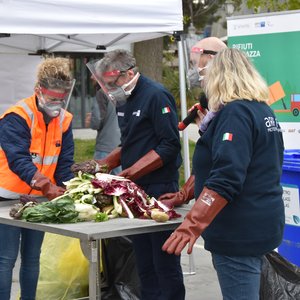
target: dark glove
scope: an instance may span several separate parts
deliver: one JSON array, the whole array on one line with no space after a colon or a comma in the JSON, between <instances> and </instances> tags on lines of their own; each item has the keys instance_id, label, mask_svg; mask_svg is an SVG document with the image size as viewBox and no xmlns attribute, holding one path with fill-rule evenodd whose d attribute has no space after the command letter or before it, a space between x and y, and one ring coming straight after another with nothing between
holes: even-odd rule
<instances>
[{"instance_id":1,"label":"dark glove","mask_svg":"<svg viewBox=\"0 0 300 300\"><path fill-rule=\"evenodd\" d=\"M84 173L94 174L100 171L100 166L96 160L90 160L80 163L73 164L71 167L71 171L74 173L78 173L80 171Z\"/></svg>"},{"instance_id":2,"label":"dark glove","mask_svg":"<svg viewBox=\"0 0 300 300\"><path fill-rule=\"evenodd\" d=\"M191 175L186 182L178 192L174 193L167 193L162 195L157 199L160 201L164 204L171 208L187 203L194 198L194 188L195 176Z\"/></svg>"},{"instance_id":3,"label":"dark glove","mask_svg":"<svg viewBox=\"0 0 300 300\"><path fill-rule=\"evenodd\" d=\"M51 200L65 193L65 189L56 185L51 182L49 178L37 171L34 175L31 182L31 187L36 190L41 191L43 195L44 196L49 200Z\"/></svg>"},{"instance_id":4,"label":"dark glove","mask_svg":"<svg viewBox=\"0 0 300 300\"><path fill-rule=\"evenodd\" d=\"M71 170L73 173L77 173L80 171L84 173L94 174L98 172L107 173L121 164L120 158L121 156L121 147L118 147L112 151L108 156L103 159L99 160L90 160L80 163L74 164L71 166Z\"/></svg>"},{"instance_id":5,"label":"dark glove","mask_svg":"<svg viewBox=\"0 0 300 300\"><path fill-rule=\"evenodd\" d=\"M227 200L214 191L205 187L192 208L186 216L183 222L171 235L163 245L162 250L167 252L170 254L180 255L180 254L187 244L189 244L187 253L190 254L192 253L193 246L196 241L201 234L206 229L216 216L226 205L228 203Z\"/></svg>"},{"instance_id":6,"label":"dark glove","mask_svg":"<svg viewBox=\"0 0 300 300\"><path fill-rule=\"evenodd\" d=\"M31 196L26 194L22 194L19 199L22 204L25 205L26 203L31 202L37 203L37 201L36 197Z\"/></svg>"},{"instance_id":7,"label":"dark glove","mask_svg":"<svg viewBox=\"0 0 300 300\"><path fill-rule=\"evenodd\" d=\"M120 173L118 175L129 179L134 181L135 180L163 166L163 162L159 155L153 150L151 150L145 155L130 167L124 170Z\"/></svg>"}]
</instances>

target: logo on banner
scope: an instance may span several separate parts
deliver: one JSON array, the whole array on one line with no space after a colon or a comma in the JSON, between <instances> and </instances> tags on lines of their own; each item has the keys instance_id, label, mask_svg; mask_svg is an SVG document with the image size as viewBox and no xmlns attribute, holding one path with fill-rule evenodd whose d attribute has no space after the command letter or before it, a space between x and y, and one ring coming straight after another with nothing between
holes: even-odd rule
<instances>
[{"instance_id":1,"label":"logo on banner","mask_svg":"<svg viewBox=\"0 0 300 300\"><path fill-rule=\"evenodd\" d=\"M258 28L266 27L266 22L264 21L259 22L255 23L255 27Z\"/></svg>"}]
</instances>

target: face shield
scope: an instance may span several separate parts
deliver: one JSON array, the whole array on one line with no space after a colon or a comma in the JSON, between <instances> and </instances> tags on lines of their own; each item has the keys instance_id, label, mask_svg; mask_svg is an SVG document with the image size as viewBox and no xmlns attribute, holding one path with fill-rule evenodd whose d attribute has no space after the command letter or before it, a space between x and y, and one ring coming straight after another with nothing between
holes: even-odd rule
<instances>
[{"instance_id":1,"label":"face shield","mask_svg":"<svg viewBox=\"0 0 300 300\"><path fill-rule=\"evenodd\" d=\"M202 48L196 47L192 47L191 51L190 52L190 63L188 73L187 75L188 79L188 85L189 89L200 87L200 82L204 79L204 75L203 71L208 67L206 66L200 67L200 62L203 55L213 55L217 54L217 52L210 50L205 50Z\"/></svg>"},{"instance_id":2,"label":"face shield","mask_svg":"<svg viewBox=\"0 0 300 300\"><path fill-rule=\"evenodd\" d=\"M108 97L115 106L117 107L125 104L127 99L130 95L135 86L135 81L138 77L138 73L128 82L120 86L116 84L121 76L125 76L127 71L134 68L134 65L125 70L114 70L101 72L101 63L102 59L97 61L87 63L88 68L92 74L92 75L97 81L103 91Z\"/></svg>"},{"instance_id":3,"label":"face shield","mask_svg":"<svg viewBox=\"0 0 300 300\"><path fill-rule=\"evenodd\" d=\"M72 93L75 83L75 79L66 81L54 78L46 78L48 79L41 80L36 90L37 95L39 102L39 106L48 116L52 118L56 117L62 113L64 113L68 106Z\"/></svg>"}]
</instances>

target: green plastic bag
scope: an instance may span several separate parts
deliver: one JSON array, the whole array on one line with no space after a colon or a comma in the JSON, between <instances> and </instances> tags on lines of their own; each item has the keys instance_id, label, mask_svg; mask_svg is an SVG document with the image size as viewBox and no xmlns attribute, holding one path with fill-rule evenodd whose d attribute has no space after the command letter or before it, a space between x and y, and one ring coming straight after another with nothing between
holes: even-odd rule
<instances>
[{"instance_id":1,"label":"green plastic bag","mask_svg":"<svg viewBox=\"0 0 300 300\"><path fill-rule=\"evenodd\" d=\"M54 234L46 233L42 247L40 263L40 273L37 290L36 300L62 300L75 299L88 296L88 280L89 262L82 253L79 239L72 238Z\"/></svg>"}]
</instances>

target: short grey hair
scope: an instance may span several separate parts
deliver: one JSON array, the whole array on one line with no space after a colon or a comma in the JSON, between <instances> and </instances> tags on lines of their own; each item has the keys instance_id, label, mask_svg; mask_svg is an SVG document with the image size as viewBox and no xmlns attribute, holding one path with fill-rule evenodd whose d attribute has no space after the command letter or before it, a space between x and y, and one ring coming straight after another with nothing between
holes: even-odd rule
<instances>
[{"instance_id":1,"label":"short grey hair","mask_svg":"<svg viewBox=\"0 0 300 300\"><path fill-rule=\"evenodd\" d=\"M109 69L114 70L126 71L130 69L133 69L136 74L137 70L136 65L136 60L130 52L126 50L122 49L118 49L106 53L102 59L97 62L95 68L97 72L101 73L105 72Z\"/></svg>"}]
</instances>

